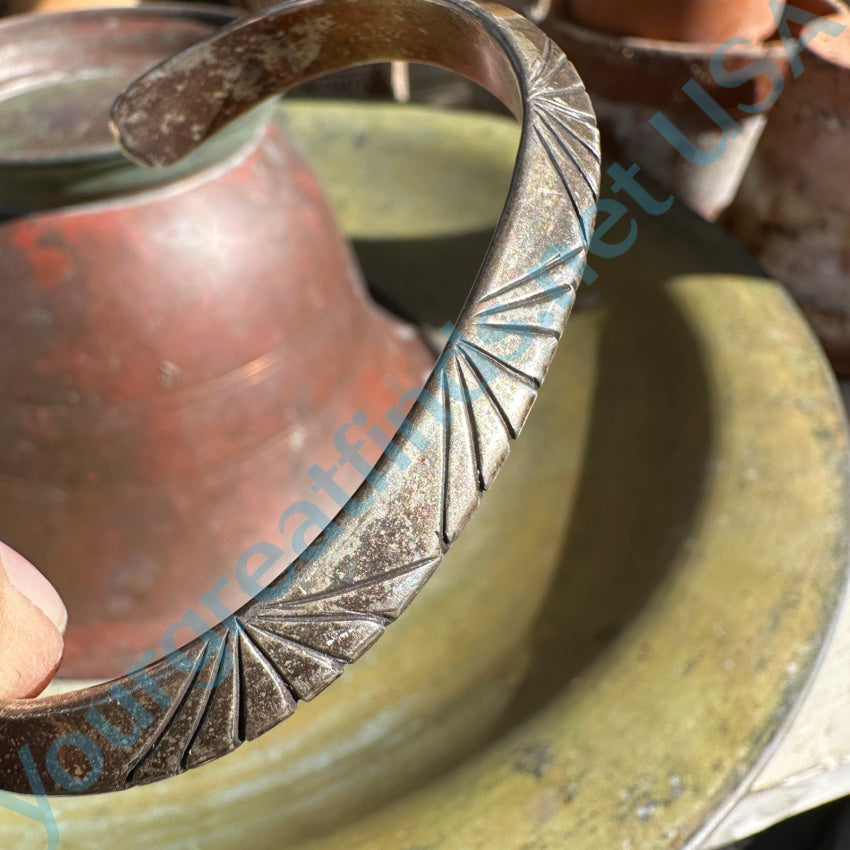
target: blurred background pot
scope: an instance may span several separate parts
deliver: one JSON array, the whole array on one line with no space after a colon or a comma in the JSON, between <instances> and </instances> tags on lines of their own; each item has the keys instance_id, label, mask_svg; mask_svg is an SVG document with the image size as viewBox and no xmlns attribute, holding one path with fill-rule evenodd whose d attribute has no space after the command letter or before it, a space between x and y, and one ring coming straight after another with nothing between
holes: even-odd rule
<instances>
[{"instance_id":1,"label":"blurred background pot","mask_svg":"<svg viewBox=\"0 0 850 850\"><path fill-rule=\"evenodd\" d=\"M818 334L839 376L850 376L850 194L846 185L850 171L850 13L845 9L831 18L847 27L840 36L818 35L801 58L806 71L791 82L776 106L737 195L724 221L733 233L747 245L770 272L789 287Z\"/></svg>"},{"instance_id":2,"label":"blurred background pot","mask_svg":"<svg viewBox=\"0 0 850 850\"><path fill-rule=\"evenodd\" d=\"M730 37L741 36L760 42L775 30L774 17L767 0L639 0L555 0L555 10L562 8L571 18L587 27L611 34L672 41L711 43L721 43Z\"/></svg>"},{"instance_id":3,"label":"blurred background pot","mask_svg":"<svg viewBox=\"0 0 850 850\"><path fill-rule=\"evenodd\" d=\"M626 163L633 161L706 219L715 219L732 200L766 121L766 112L749 113L743 108L762 103L770 92L770 81L762 75L734 88L719 86L711 72L711 59L719 44L709 39L672 41L595 29L568 17L569 8L554 11L544 26L572 60L587 85L600 125L603 148L607 154ZM721 145L725 130L682 89L694 80L740 127L740 132L727 140L723 155L712 162L696 164L683 156L650 122L660 110L695 147L709 152ZM780 42L733 47L723 65L730 73L757 59L769 59L785 70L788 59ZM636 20L640 20L642 4L634 4ZM640 34L654 30L650 26L635 26ZM664 4L671 14L679 6ZM625 27L633 15L623 17ZM601 11L611 8L600 3Z\"/></svg>"},{"instance_id":4,"label":"blurred background pot","mask_svg":"<svg viewBox=\"0 0 850 850\"><path fill-rule=\"evenodd\" d=\"M308 464L331 465L338 455L330 438L360 410L375 422L430 368L432 356L410 327L392 318L371 301L321 190L267 108L255 113L179 169L153 173L128 163L112 143L106 123L113 98L141 71L232 19L229 10L180 5L9 18L0 26L0 369L0 536L45 571L67 602L70 616L63 675L97 678L122 673L150 647L158 655L161 636L221 577L232 581L224 603L234 607L242 597L232 577L242 550L262 540L282 542L277 520L289 505L309 494ZM353 490L359 479L338 475L344 489ZM336 504L311 495L332 516Z\"/></svg>"}]
</instances>

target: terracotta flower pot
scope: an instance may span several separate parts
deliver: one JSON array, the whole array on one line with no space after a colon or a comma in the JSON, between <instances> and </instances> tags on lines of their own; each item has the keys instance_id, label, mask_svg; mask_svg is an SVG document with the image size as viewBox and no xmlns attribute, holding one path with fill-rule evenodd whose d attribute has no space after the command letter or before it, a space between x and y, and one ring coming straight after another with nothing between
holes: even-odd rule
<instances>
[{"instance_id":1,"label":"terracotta flower pot","mask_svg":"<svg viewBox=\"0 0 850 850\"><path fill-rule=\"evenodd\" d=\"M847 27L840 36L818 35L801 58L805 71L793 83L777 105L727 217L727 226L756 254L767 269L790 288L818 334L836 370L843 376L850 376L850 194L847 189L850 178L850 12L846 8L831 18Z\"/></svg>"},{"instance_id":2,"label":"terracotta flower pot","mask_svg":"<svg viewBox=\"0 0 850 850\"><path fill-rule=\"evenodd\" d=\"M769 96L771 81L760 75L732 88L719 85L713 76L711 64L717 45L697 44L611 35L553 15L547 22L546 29L568 55L587 85L599 123L604 151L627 167L633 162L708 220L716 218L731 202L767 119L767 111L746 111ZM754 60L769 59L784 71L788 62L782 43L775 42L734 47L724 63L726 71L736 71ZM715 161L690 161L652 124L658 112L662 112L695 152L719 152ZM686 92L684 87L698 85L725 113L724 121L734 122L741 131L727 138L725 129Z\"/></svg>"},{"instance_id":3,"label":"terracotta flower pot","mask_svg":"<svg viewBox=\"0 0 850 850\"><path fill-rule=\"evenodd\" d=\"M768 0L639 0L561 0L564 11L577 22L603 32L619 35L684 42L719 43L736 36L761 41L773 32L776 26Z\"/></svg>"},{"instance_id":4,"label":"terracotta flower pot","mask_svg":"<svg viewBox=\"0 0 850 850\"><path fill-rule=\"evenodd\" d=\"M709 221L718 217L732 201L784 82L791 78L787 54L778 34L767 0L717 2L710 0L674 3L657 0L637 4L616 0L570 0L554 6L544 26L573 62L585 82L598 117L604 151L628 167L631 160ZM796 12L783 22L795 39L800 34L800 9L814 17L830 16L842 7L838 0L795 0ZM683 139L683 145L675 145L653 125L660 111ZM723 47L727 40L741 35L751 42ZM716 60L722 47L721 71ZM717 158L701 155L717 151ZM762 76L766 68L774 77Z\"/></svg>"},{"instance_id":5,"label":"terracotta flower pot","mask_svg":"<svg viewBox=\"0 0 850 850\"><path fill-rule=\"evenodd\" d=\"M231 12L187 5L12 18L0 24L0 208L6 215L0 230L0 537L42 568L65 597L70 617L63 674L79 678L123 673L148 647L157 652L163 633L223 577L231 583L222 598L232 609L244 596L232 576L239 556L250 544L283 539L277 523L283 511L298 499L317 499L306 471L314 461L327 469L338 455L331 436L360 410L393 432L382 416L431 366L430 354L412 332L371 303L321 190L267 109L218 139L213 152L177 171L150 172L127 162L110 141L106 120L113 98L139 72L232 18ZM337 476L342 489L354 490L360 475ZM339 508L328 499L315 502L331 517Z\"/></svg>"}]
</instances>

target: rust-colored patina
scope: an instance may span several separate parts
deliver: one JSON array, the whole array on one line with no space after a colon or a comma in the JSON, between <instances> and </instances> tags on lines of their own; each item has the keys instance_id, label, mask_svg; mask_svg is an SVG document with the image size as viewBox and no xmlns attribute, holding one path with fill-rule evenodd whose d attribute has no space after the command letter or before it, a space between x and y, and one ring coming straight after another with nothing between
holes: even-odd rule
<instances>
[{"instance_id":1,"label":"rust-colored patina","mask_svg":"<svg viewBox=\"0 0 850 850\"><path fill-rule=\"evenodd\" d=\"M215 152L178 173L154 174L125 162L110 138L105 115L124 83L161 58L207 34L233 14L186 6L21 18L0 24L0 124L17 128L16 144L0 132L0 177L0 207L8 214L0 226L0 523L0 537L41 567L59 589L70 611L63 674L82 678L120 674L148 648L158 651L162 635L219 577L232 580L222 602L234 608L241 602L233 575L238 556L251 544L279 537L278 518L292 502L309 497L333 516L337 506L310 491L309 465L330 466L338 456L331 435L359 410L377 422L409 387L420 384L433 359L412 331L373 305L321 191L302 159L267 113L254 116ZM350 466L336 480L350 493L359 482ZM377 458L379 449L367 438L363 454Z\"/></svg>"}]
</instances>

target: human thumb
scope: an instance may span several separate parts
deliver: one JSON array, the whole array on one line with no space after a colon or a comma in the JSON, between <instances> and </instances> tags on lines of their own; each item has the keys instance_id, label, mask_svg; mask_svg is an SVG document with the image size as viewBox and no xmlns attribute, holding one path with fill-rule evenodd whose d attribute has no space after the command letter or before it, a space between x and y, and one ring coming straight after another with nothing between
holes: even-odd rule
<instances>
[{"instance_id":1,"label":"human thumb","mask_svg":"<svg viewBox=\"0 0 850 850\"><path fill-rule=\"evenodd\" d=\"M59 667L63 650L63 635L67 622L67 614L61 599L50 583L23 557L4 544L0 543L0 699L35 697L44 689Z\"/></svg>"}]
</instances>

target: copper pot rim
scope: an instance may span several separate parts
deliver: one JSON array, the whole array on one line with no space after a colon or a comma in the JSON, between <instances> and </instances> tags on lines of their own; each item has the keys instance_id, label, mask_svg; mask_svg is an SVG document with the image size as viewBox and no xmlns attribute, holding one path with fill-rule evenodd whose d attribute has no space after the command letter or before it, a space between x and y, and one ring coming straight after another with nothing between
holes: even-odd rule
<instances>
[{"instance_id":1,"label":"copper pot rim","mask_svg":"<svg viewBox=\"0 0 850 850\"><path fill-rule=\"evenodd\" d=\"M159 3L155 2L133 7L93 8L19 15L0 20L0 57L4 41L9 51L25 51L38 45L43 53L41 57L29 55L24 63L14 62L14 55L0 63L0 103L54 84L80 79L92 80L116 77L115 96L130 82L173 53L194 43L188 37L168 45L169 35L174 40L174 26L179 23L197 27L197 41L238 18L242 13L237 9L219 5L175 1ZM30 145L14 151L0 151L0 167L102 163L123 158L104 123L102 138L60 149ZM159 23L163 24L162 38L129 53L113 47L107 34L118 31L116 20L131 31ZM91 53L81 47L73 37L76 32L105 49L105 61L93 67ZM106 119L111 101L101 108Z\"/></svg>"}]
</instances>

